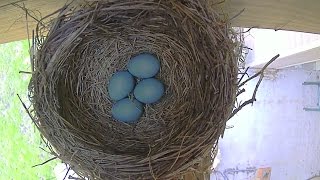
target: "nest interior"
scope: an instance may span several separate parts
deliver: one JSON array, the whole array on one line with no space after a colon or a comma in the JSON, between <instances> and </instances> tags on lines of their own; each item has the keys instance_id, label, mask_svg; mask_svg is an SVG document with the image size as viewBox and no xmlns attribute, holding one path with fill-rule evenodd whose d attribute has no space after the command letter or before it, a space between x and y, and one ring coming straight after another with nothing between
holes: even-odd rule
<instances>
[{"instance_id":1,"label":"nest interior","mask_svg":"<svg viewBox=\"0 0 320 180\"><path fill-rule=\"evenodd\" d=\"M200 0L164 1L132 0L110 0L108 1L94 1L78 6L68 5L59 10L54 18L47 17L38 24L34 39L33 73L30 85L30 99L33 105L32 118L43 136L48 140L48 146L57 157L69 164L80 175L94 179L168 179L176 177L192 169L196 169L201 160L208 155L225 129L225 125L234 106L237 89L237 62L239 54L236 50L237 41L226 19L208 9L204 1ZM114 72L125 69L128 59L142 52L152 53L158 57L161 63L161 70L157 76L165 85L165 94L159 103L145 106L143 117L137 123L128 124L117 121L111 117L112 102L108 96L107 87L109 79Z\"/></svg>"}]
</instances>

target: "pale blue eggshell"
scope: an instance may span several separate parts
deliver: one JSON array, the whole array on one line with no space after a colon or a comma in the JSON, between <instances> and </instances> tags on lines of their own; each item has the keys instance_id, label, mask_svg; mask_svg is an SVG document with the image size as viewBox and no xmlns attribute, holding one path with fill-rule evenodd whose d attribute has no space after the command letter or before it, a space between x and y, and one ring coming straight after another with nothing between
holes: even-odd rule
<instances>
[{"instance_id":1,"label":"pale blue eggshell","mask_svg":"<svg viewBox=\"0 0 320 180\"><path fill-rule=\"evenodd\" d=\"M128 71L133 75L136 77L141 78L149 78L153 77L159 72L160 66L160 62L154 55L146 53L142 53L144 54L140 54L130 59L128 63Z\"/></svg>"},{"instance_id":2,"label":"pale blue eggshell","mask_svg":"<svg viewBox=\"0 0 320 180\"><path fill-rule=\"evenodd\" d=\"M164 86L162 82L154 78L149 78L141 81L137 84L134 90L134 95L137 100L143 103L147 104L151 104L156 102L160 100L164 93Z\"/></svg>"},{"instance_id":3,"label":"pale blue eggshell","mask_svg":"<svg viewBox=\"0 0 320 180\"><path fill-rule=\"evenodd\" d=\"M143 112L143 104L140 102L136 100L132 100L128 98L125 98L113 104L112 109L112 115L116 120L128 123L136 122L142 116Z\"/></svg>"},{"instance_id":4,"label":"pale blue eggshell","mask_svg":"<svg viewBox=\"0 0 320 180\"><path fill-rule=\"evenodd\" d=\"M110 79L108 86L108 91L109 95L112 100L117 101L126 97L133 91L135 85L135 81L133 76L127 71L119 71L112 75L112 76Z\"/></svg>"}]
</instances>

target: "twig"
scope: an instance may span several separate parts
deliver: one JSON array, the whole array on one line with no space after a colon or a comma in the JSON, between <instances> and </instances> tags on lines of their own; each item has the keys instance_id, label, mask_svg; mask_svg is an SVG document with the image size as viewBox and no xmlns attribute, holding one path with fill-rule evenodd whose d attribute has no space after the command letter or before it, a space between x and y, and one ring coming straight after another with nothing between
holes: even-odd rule
<instances>
[{"instance_id":1,"label":"twig","mask_svg":"<svg viewBox=\"0 0 320 180\"><path fill-rule=\"evenodd\" d=\"M54 155L52 153L48 151L41 147L39 147L40 149L49 154Z\"/></svg>"},{"instance_id":2,"label":"twig","mask_svg":"<svg viewBox=\"0 0 320 180\"><path fill-rule=\"evenodd\" d=\"M253 93L252 100L253 98L255 102L257 100L255 99L258 88L260 85L264 77L264 74L262 73L256 85L255 89Z\"/></svg>"},{"instance_id":3,"label":"twig","mask_svg":"<svg viewBox=\"0 0 320 180\"><path fill-rule=\"evenodd\" d=\"M19 71L19 73L28 74L32 74L32 72L24 71Z\"/></svg>"},{"instance_id":4,"label":"twig","mask_svg":"<svg viewBox=\"0 0 320 180\"><path fill-rule=\"evenodd\" d=\"M234 125L226 125L226 129L230 129L234 127Z\"/></svg>"},{"instance_id":5,"label":"twig","mask_svg":"<svg viewBox=\"0 0 320 180\"><path fill-rule=\"evenodd\" d=\"M52 155L55 155L55 157L48 160L40 164L38 164L31 167L36 167L42 165L43 165L57 158L57 155L52 151L48 145L48 144L44 139L41 133L40 136L42 140L51 151L51 153L47 151L41 147L39 147L39 148L48 153ZM17 95L25 110L35 125L36 125L36 123L29 111L25 104L22 100L20 96L19 95L18 93Z\"/></svg>"},{"instance_id":6,"label":"twig","mask_svg":"<svg viewBox=\"0 0 320 180\"><path fill-rule=\"evenodd\" d=\"M63 179L64 180L66 179L69 172L71 168L72 167L68 167L68 169Z\"/></svg>"},{"instance_id":7,"label":"twig","mask_svg":"<svg viewBox=\"0 0 320 180\"><path fill-rule=\"evenodd\" d=\"M51 158L42 163L32 166L32 168L43 165L53 160L57 159L57 157L52 157L54 158Z\"/></svg>"},{"instance_id":8,"label":"twig","mask_svg":"<svg viewBox=\"0 0 320 180\"><path fill-rule=\"evenodd\" d=\"M20 96L19 95L18 93L17 95L25 110L31 119L34 123L35 124L36 124L35 121L29 111L29 110L25 104L22 100Z\"/></svg>"},{"instance_id":9,"label":"twig","mask_svg":"<svg viewBox=\"0 0 320 180\"><path fill-rule=\"evenodd\" d=\"M246 33L250 32L253 28L257 28L259 27L256 26L252 27L247 30L241 33Z\"/></svg>"},{"instance_id":10,"label":"twig","mask_svg":"<svg viewBox=\"0 0 320 180\"><path fill-rule=\"evenodd\" d=\"M236 95L236 97L237 97L246 91L245 90L244 88L239 91L238 92Z\"/></svg>"},{"instance_id":11,"label":"twig","mask_svg":"<svg viewBox=\"0 0 320 180\"><path fill-rule=\"evenodd\" d=\"M0 6L0 8L7 7L5 6L13 5L20 2L27 1L25 0L20 0L13 2Z\"/></svg>"},{"instance_id":12,"label":"twig","mask_svg":"<svg viewBox=\"0 0 320 180\"><path fill-rule=\"evenodd\" d=\"M25 10L25 14L26 26L28 41L28 44L29 50L31 49L30 40L29 26L28 19L28 14L27 10ZM26 9L25 6L24 2L23 4L23 8ZM29 51L30 54L31 56L31 54ZM18 6L17 4L16 6Z\"/></svg>"},{"instance_id":13,"label":"twig","mask_svg":"<svg viewBox=\"0 0 320 180\"><path fill-rule=\"evenodd\" d=\"M281 55L278 54L272 58L260 71L249 78L245 81L241 83L238 87L240 87L244 85L252 79L253 79L258 76L262 73L263 73L264 70L272 63Z\"/></svg>"},{"instance_id":14,"label":"twig","mask_svg":"<svg viewBox=\"0 0 320 180\"><path fill-rule=\"evenodd\" d=\"M245 46L241 48L245 49L252 50L253 50L253 49Z\"/></svg>"},{"instance_id":15,"label":"twig","mask_svg":"<svg viewBox=\"0 0 320 180\"><path fill-rule=\"evenodd\" d=\"M36 51L36 47L35 34L33 29L32 31L32 46L31 44L32 49L29 50L30 57L31 71L34 72L34 60L33 62L34 58L34 55ZM29 43L30 45L30 42Z\"/></svg>"},{"instance_id":16,"label":"twig","mask_svg":"<svg viewBox=\"0 0 320 180\"><path fill-rule=\"evenodd\" d=\"M20 21L22 17L17 17L19 18L15 19L13 23L5 30L0 33L5 33L10 31L13 26L17 24L15 23L19 23L17 22Z\"/></svg>"},{"instance_id":17,"label":"twig","mask_svg":"<svg viewBox=\"0 0 320 180\"><path fill-rule=\"evenodd\" d=\"M242 9L242 10L235 15L228 20L230 21L234 19L240 15L245 11L245 8Z\"/></svg>"},{"instance_id":18,"label":"twig","mask_svg":"<svg viewBox=\"0 0 320 180\"><path fill-rule=\"evenodd\" d=\"M43 26L44 26L43 22L42 22L39 20L29 12L31 10L28 10L25 6L23 2L23 6L16 4L11 4L18 8L20 8L25 11L26 15L30 16L31 18L35 20L35 21Z\"/></svg>"},{"instance_id":19,"label":"twig","mask_svg":"<svg viewBox=\"0 0 320 180\"><path fill-rule=\"evenodd\" d=\"M249 68L248 66L244 72L243 72L241 77L238 82L239 85L240 83L244 77L245 75L249 75L247 73L249 69Z\"/></svg>"},{"instance_id":20,"label":"twig","mask_svg":"<svg viewBox=\"0 0 320 180\"><path fill-rule=\"evenodd\" d=\"M212 6L218 5L226 2L224 1L226 0L223 0L212 4Z\"/></svg>"},{"instance_id":21,"label":"twig","mask_svg":"<svg viewBox=\"0 0 320 180\"><path fill-rule=\"evenodd\" d=\"M260 75L260 77L256 85L252 96L251 99L248 100L243 103L232 112L229 118L230 119L241 110L241 109L250 104L253 104L256 100L256 94L260 85L262 81L264 76L264 72L266 68L280 56L278 53L277 55L272 58L260 71L249 78L238 86L239 87L243 86L246 83L251 80ZM244 90L242 88L242 90L240 92Z\"/></svg>"},{"instance_id":22,"label":"twig","mask_svg":"<svg viewBox=\"0 0 320 180\"><path fill-rule=\"evenodd\" d=\"M294 20L288 20L287 22L277 27L275 27L274 31L283 30L284 27L293 21Z\"/></svg>"},{"instance_id":23,"label":"twig","mask_svg":"<svg viewBox=\"0 0 320 180\"><path fill-rule=\"evenodd\" d=\"M79 180L81 180L85 178L80 178L72 176L73 175L69 175L68 179Z\"/></svg>"},{"instance_id":24,"label":"twig","mask_svg":"<svg viewBox=\"0 0 320 180\"><path fill-rule=\"evenodd\" d=\"M241 104L241 105L232 112L229 118L230 119L236 114L244 107L248 105L254 103L252 102L256 101L255 97L254 97L250 99Z\"/></svg>"},{"instance_id":25,"label":"twig","mask_svg":"<svg viewBox=\"0 0 320 180\"><path fill-rule=\"evenodd\" d=\"M151 174L154 179L157 179L154 174L153 169L151 163L151 157L150 156L151 152L151 148L149 144L149 151L148 155L149 159L149 164L148 162L149 166L149 169Z\"/></svg>"}]
</instances>

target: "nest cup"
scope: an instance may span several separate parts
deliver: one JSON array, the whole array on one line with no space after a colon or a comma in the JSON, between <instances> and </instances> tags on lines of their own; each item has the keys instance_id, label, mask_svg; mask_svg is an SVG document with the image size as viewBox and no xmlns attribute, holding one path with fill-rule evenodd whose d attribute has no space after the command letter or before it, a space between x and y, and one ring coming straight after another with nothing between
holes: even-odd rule
<instances>
[{"instance_id":1,"label":"nest cup","mask_svg":"<svg viewBox=\"0 0 320 180\"><path fill-rule=\"evenodd\" d=\"M204 1L198 0L169 1L125 0L88 2L81 5L67 5L51 16L40 21L35 32L33 51L33 73L30 85L30 99L33 105L32 118L43 136L47 139L50 150L64 162L69 164L79 175L93 179L172 179L192 170L196 170L205 157L209 156L219 137L224 131L226 122L234 106L237 88L237 64L239 54L236 49L237 41L227 21L217 14L209 10ZM136 123L128 124L117 121L111 115L112 102L108 96L107 87L110 77L117 71L126 69L126 64L131 57L144 52L155 54L161 62L161 70L157 76L165 85L165 94L159 103L145 106L143 117Z\"/></svg>"}]
</instances>

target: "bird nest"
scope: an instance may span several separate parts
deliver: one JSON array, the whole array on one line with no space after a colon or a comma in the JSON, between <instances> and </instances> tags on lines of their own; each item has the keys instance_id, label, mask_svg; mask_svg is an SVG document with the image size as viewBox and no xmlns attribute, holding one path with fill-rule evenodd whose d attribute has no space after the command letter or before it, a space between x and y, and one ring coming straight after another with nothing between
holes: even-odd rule
<instances>
[{"instance_id":1,"label":"bird nest","mask_svg":"<svg viewBox=\"0 0 320 180\"><path fill-rule=\"evenodd\" d=\"M30 114L37 127L48 142L48 147L62 161L69 164L79 175L93 179L170 179L175 178L191 170L196 170L204 159L209 156L222 133L234 107L237 91L238 60L241 53L238 49L239 43L227 20L216 13L209 10L204 1L200 0L165 1L153 0L110 0L108 1L94 1L79 5L67 5L58 11L40 21L35 31L33 40L32 77L29 90L33 108ZM151 53L157 56L161 63L161 68L157 77L165 84L165 95L158 103L145 106L143 115L137 123L129 124L117 121L111 115L112 102L108 96L107 87L109 79L115 72L126 68L126 64L131 57L144 52Z\"/></svg>"}]
</instances>

